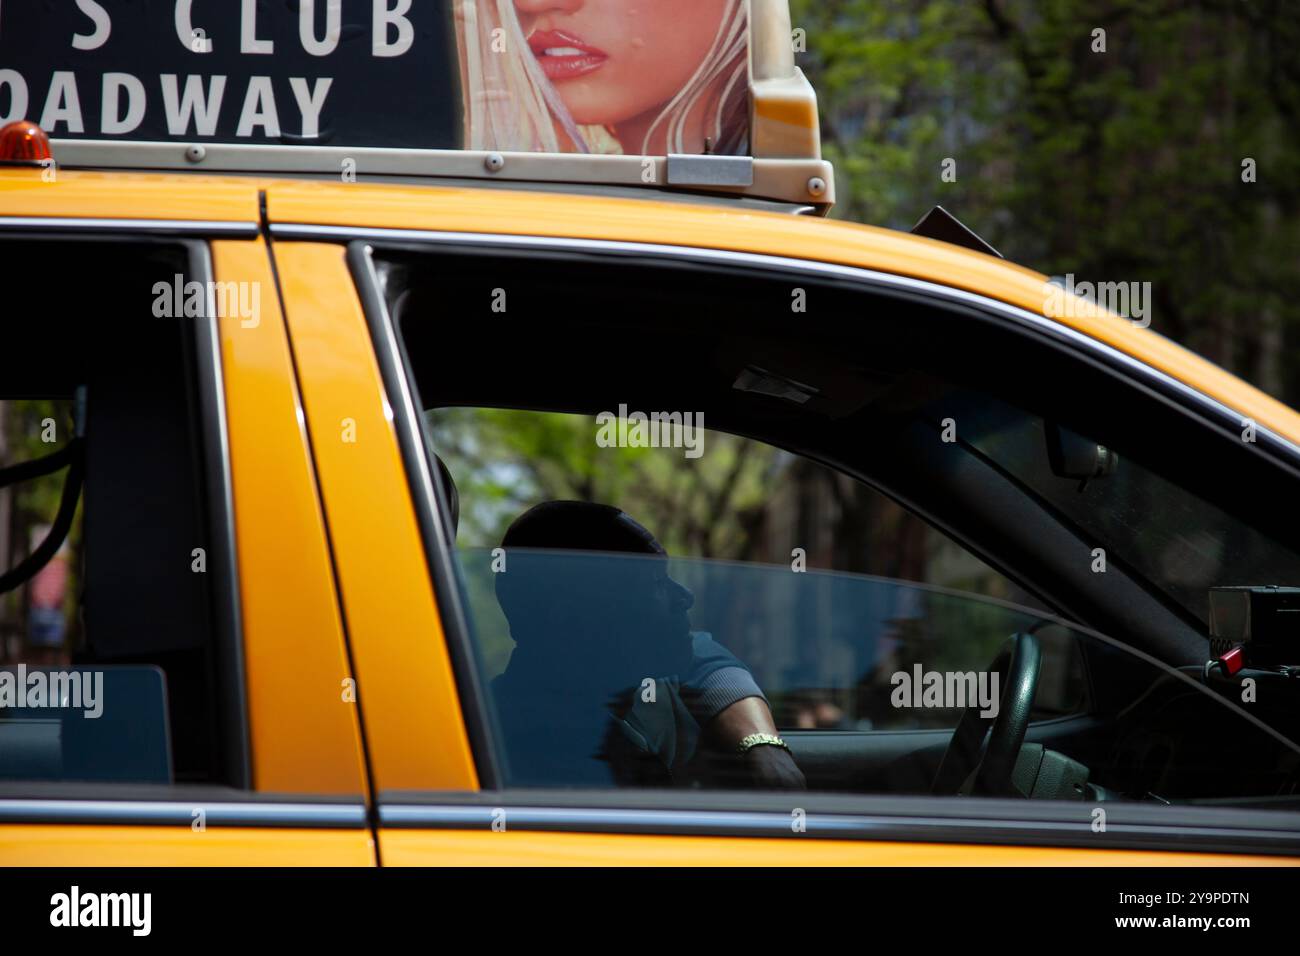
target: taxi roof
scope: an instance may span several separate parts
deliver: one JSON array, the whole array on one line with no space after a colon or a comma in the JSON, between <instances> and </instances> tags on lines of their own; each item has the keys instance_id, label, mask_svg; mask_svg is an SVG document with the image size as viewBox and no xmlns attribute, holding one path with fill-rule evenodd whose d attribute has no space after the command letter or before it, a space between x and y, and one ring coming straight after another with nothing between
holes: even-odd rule
<instances>
[{"instance_id":1,"label":"taxi roof","mask_svg":"<svg viewBox=\"0 0 1300 956\"><path fill-rule=\"evenodd\" d=\"M1048 276L996 257L945 242L875 226L726 205L699 205L653 199L502 189L492 184L457 186L353 183L295 178L145 172L60 170L53 182L44 181L40 169L0 168L0 225L16 225L37 218L44 222L99 220L96 230L129 219L172 224L182 233L217 235L214 224L237 228L228 234L255 237L265 220L272 226L339 227L343 233L378 229L604 241L735 252L845 266L912 278L996 300L1043 316ZM1111 314L1081 312L1049 318L1163 372L1300 446L1300 416L1289 407L1152 330Z\"/></svg>"}]
</instances>

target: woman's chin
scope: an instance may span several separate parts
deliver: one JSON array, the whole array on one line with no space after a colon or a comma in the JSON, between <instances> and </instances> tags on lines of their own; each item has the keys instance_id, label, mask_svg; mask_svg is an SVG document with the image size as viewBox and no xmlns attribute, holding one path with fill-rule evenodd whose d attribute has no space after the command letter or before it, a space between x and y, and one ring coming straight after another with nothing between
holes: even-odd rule
<instances>
[{"instance_id":1,"label":"woman's chin","mask_svg":"<svg viewBox=\"0 0 1300 956\"><path fill-rule=\"evenodd\" d=\"M574 121L577 125L606 126L613 126L617 121L614 114L610 110L593 109L586 103L571 104L566 98L565 105Z\"/></svg>"},{"instance_id":2,"label":"woman's chin","mask_svg":"<svg viewBox=\"0 0 1300 956\"><path fill-rule=\"evenodd\" d=\"M566 109L577 124L612 127L634 120L649 110L631 106L611 99L606 95L608 88L602 89L601 85L578 80L555 84Z\"/></svg>"}]
</instances>

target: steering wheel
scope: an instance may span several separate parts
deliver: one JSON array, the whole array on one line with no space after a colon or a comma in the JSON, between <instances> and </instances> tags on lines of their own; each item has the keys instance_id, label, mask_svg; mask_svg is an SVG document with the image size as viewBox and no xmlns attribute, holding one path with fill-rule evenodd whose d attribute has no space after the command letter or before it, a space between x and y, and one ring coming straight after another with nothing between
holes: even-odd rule
<instances>
[{"instance_id":1,"label":"steering wheel","mask_svg":"<svg viewBox=\"0 0 1300 956\"><path fill-rule=\"evenodd\" d=\"M1019 796L1012 784L1012 774L1027 731L1040 673L1041 651L1036 637L1029 633L1016 633L1004 644L988 670L998 673L1002 691L996 717L981 717L979 703L970 704L960 718L933 782L932 792L937 795L969 794Z\"/></svg>"}]
</instances>

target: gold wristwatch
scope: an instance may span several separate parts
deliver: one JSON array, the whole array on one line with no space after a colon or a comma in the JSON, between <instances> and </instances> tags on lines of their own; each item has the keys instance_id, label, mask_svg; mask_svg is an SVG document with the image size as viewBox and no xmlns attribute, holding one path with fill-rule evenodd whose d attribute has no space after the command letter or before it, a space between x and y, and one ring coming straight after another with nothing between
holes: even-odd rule
<instances>
[{"instance_id":1,"label":"gold wristwatch","mask_svg":"<svg viewBox=\"0 0 1300 956\"><path fill-rule=\"evenodd\" d=\"M745 736L738 744L737 753L744 754L756 746L765 745L778 746L788 751L790 749L784 740L778 736L764 733L756 733Z\"/></svg>"}]
</instances>

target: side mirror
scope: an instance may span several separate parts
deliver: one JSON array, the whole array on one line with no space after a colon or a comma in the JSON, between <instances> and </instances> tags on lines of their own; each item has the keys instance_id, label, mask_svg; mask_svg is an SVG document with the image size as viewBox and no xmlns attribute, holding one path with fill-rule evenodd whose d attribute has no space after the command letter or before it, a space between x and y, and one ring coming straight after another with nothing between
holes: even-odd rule
<instances>
[{"instance_id":1,"label":"side mirror","mask_svg":"<svg viewBox=\"0 0 1300 956\"><path fill-rule=\"evenodd\" d=\"M1112 475L1118 466L1118 456L1108 448L1049 421L1045 426L1049 466L1053 474L1058 477L1077 480L1084 482Z\"/></svg>"}]
</instances>

